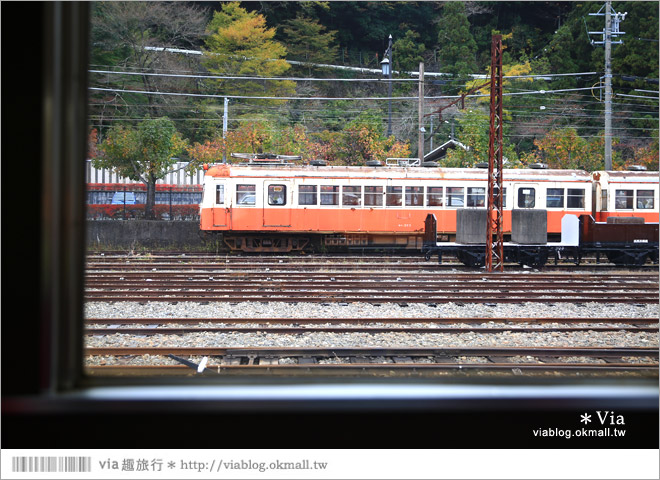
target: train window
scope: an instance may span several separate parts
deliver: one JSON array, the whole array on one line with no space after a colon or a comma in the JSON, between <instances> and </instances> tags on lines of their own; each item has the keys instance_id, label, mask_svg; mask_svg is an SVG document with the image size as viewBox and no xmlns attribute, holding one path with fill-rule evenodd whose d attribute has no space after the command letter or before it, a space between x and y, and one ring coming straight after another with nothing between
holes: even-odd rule
<instances>
[{"instance_id":1,"label":"train window","mask_svg":"<svg viewBox=\"0 0 660 480\"><path fill-rule=\"evenodd\" d=\"M256 205L256 185L239 184L237 185L236 198L238 205Z\"/></svg>"},{"instance_id":2,"label":"train window","mask_svg":"<svg viewBox=\"0 0 660 480\"><path fill-rule=\"evenodd\" d=\"M608 191L604 188L601 193L601 210L604 211L608 211Z\"/></svg>"},{"instance_id":3,"label":"train window","mask_svg":"<svg viewBox=\"0 0 660 480\"><path fill-rule=\"evenodd\" d=\"M423 206L424 194L424 187L406 187L405 192L405 206Z\"/></svg>"},{"instance_id":4,"label":"train window","mask_svg":"<svg viewBox=\"0 0 660 480\"><path fill-rule=\"evenodd\" d=\"M299 202L298 200L299 205L317 205L317 185L300 185L299 188Z\"/></svg>"},{"instance_id":5,"label":"train window","mask_svg":"<svg viewBox=\"0 0 660 480\"><path fill-rule=\"evenodd\" d=\"M567 208L585 208L585 189L567 189Z\"/></svg>"},{"instance_id":6,"label":"train window","mask_svg":"<svg viewBox=\"0 0 660 480\"><path fill-rule=\"evenodd\" d=\"M452 207L465 207L464 198L464 187L447 187L447 206Z\"/></svg>"},{"instance_id":7,"label":"train window","mask_svg":"<svg viewBox=\"0 0 660 480\"><path fill-rule=\"evenodd\" d=\"M379 186L364 186L364 206L383 206L383 187Z\"/></svg>"},{"instance_id":8,"label":"train window","mask_svg":"<svg viewBox=\"0 0 660 480\"><path fill-rule=\"evenodd\" d=\"M215 203L219 205L223 205L224 203L224 185L216 185L216 201Z\"/></svg>"},{"instance_id":9,"label":"train window","mask_svg":"<svg viewBox=\"0 0 660 480\"><path fill-rule=\"evenodd\" d=\"M634 204L633 200L634 196L634 190L615 190L615 209L620 210L628 209L632 210Z\"/></svg>"},{"instance_id":10,"label":"train window","mask_svg":"<svg viewBox=\"0 0 660 480\"><path fill-rule=\"evenodd\" d=\"M427 187L427 206L443 206L443 187Z\"/></svg>"},{"instance_id":11,"label":"train window","mask_svg":"<svg viewBox=\"0 0 660 480\"><path fill-rule=\"evenodd\" d=\"M361 206L361 199L362 191L361 193L362 186L342 186L342 205L347 206Z\"/></svg>"},{"instance_id":12,"label":"train window","mask_svg":"<svg viewBox=\"0 0 660 480\"><path fill-rule=\"evenodd\" d=\"M502 208L506 208L506 188L503 188L502 191Z\"/></svg>"},{"instance_id":13,"label":"train window","mask_svg":"<svg viewBox=\"0 0 660 480\"><path fill-rule=\"evenodd\" d=\"M518 191L518 208L535 208L535 188L520 188Z\"/></svg>"},{"instance_id":14,"label":"train window","mask_svg":"<svg viewBox=\"0 0 660 480\"><path fill-rule=\"evenodd\" d=\"M403 187L399 186L387 186L386 189L386 206L402 206L402 195Z\"/></svg>"},{"instance_id":15,"label":"train window","mask_svg":"<svg viewBox=\"0 0 660 480\"><path fill-rule=\"evenodd\" d=\"M548 188L546 198L546 208L564 208L564 188Z\"/></svg>"},{"instance_id":16,"label":"train window","mask_svg":"<svg viewBox=\"0 0 660 480\"><path fill-rule=\"evenodd\" d=\"M333 186L321 185L321 205L339 205L339 186Z\"/></svg>"},{"instance_id":17,"label":"train window","mask_svg":"<svg viewBox=\"0 0 660 480\"><path fill-rule=\"evenodd\" d=\"M637 209L654 209L654 190L637 190Z\"/></svg>"},{"instance_id":18,"label":"train window","mask_svg":"<svg viewBox=\"0 0 660 480\"><path fill-rule=\"evenodd\" d=\"M485 207L485 187L468 187L467 192L467 207Z\"/></svg>"},{"instance_id":19,"label":"train window","mask_svg":"<svg viewBox=\"0 0 660 480\"><path fill-rule=\"evenodd\" d=\"M286 205L286 185L268 185L268 205Z\"/></svg>"}]
</instances>

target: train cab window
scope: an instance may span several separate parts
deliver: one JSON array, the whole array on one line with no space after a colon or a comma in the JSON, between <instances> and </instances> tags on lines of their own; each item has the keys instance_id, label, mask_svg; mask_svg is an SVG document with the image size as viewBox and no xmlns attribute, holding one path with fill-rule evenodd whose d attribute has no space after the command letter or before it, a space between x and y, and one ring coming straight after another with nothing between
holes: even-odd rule
<instances>
[{"instance_id":1,"label":"train cab window","mask_svg":"<svg viewBox=\"0 0 660 480\"><path fill-rule=\"evenodd\" d=\"M321 185L321 205L339 205L339 186L333 186Z\"/></svg>"},{"instance_id":2,"label":"train cab window","mask_svg":"<svg viewBox=\"0 0 660 480\"><path fill-rule=\"evenodd\" d=\"M443 206L443 187L427 187L427 206Z\"/></svg>"},{"instance_id":3,"label":"train cab window","mask_svg":"<svg viewBox=\"0 0 660 480\"><path fill-rule=\"evenodd\" d=\"M386 206L402 206L402 197L403 187L399 186L387 186L386 189Z\"/></svg>"},{"instance_id":4,"label":"train cab window","mask_svg":"<svg viewBox=\"0 0 660 480\"><path fill-rule=\"evenodd\" d=\"M298 201L299 205L317 205L317 185L300 185L299 190L299 194Z\"/></svg>"},{"instance_id":5,"label":"train cab window","mask_svg":"<svg viewBox=\"0 0 660 480\"><path fill-rule=\"evenodd\" d=\"M654 209L654 190L637 190L637 209Z\"/></svg>"},{"instance_id":6,"label":"train cab window","mask_svg":"<svg viewBox=\"0 0 660 480\"><path fill-rule=\"evenodd\" d=\"M485 207L485 187L468 187L467 192L467 207Z\"/></svg>"},{"instance_id":7,"label":"train cab window","mask_svg":"<svg viewBox=\"0 0 660 480\"><path fill-rule=\"evenodd\" d=\"M236 200L238 205L256 205L256 185L238 184L236 188Z\"/></svg>"},{"instance_id":8,"label":"train cab window","mask_svg":"<svg viewBox=\"0 0 660 480\"><path fill-rule=\"evenodd\" d=\"M361 199L362 191L361 193L362 186L342 186L342 206L361 206Z\"/></svg>"},{"instance_id":9,"label":"train cab window","mask_svg":"<svg viewBox=\"0 0 660 480\"><path fill-rule=\"evenodd\" d=\"M383 206L383 187L379 186L364 186L364 206Z\"/></svg>"},{"instance_id":10,"label":"train cab window","mask_svg":"<svg viewBox=\"0 0 660 480\"><path fill-rule=\"evenodd\" d=\"M564 208L564 188L548 188L546 198L546 208Z\"/></svg>"},{"instance_id":11,"label":"train cab window","mask_svg":"<svg viewBox=\"0 0 660 480\"><path fill-rule=\"evenodd\" d=\"M465 207L464 198L464 187L447 187L447 206L452 207Z\"/></svg>"},{"instance_id":12,"label":"train cab window","mask_svg":"<svg viewBox=\"0 0 660 480\"><path fill-rule=\"evenodd\" d=\"M585 189L567 189L567 208L585 208Z\"/></svg>"},{"instance_id":13,"label":"train cab window","mask_svg":"<svg viewBox=\"0 0 660 480\"><path fill-rule=\"evenodd\" d=\"M423 206L424 192L424 187L405 187L405 206Z\"/></svg>"},{"instance_id":14,"label":"train cab window","mask_svg":"<svg viewBox=\"0 0 660 480\"><path fill-rule=\"evenodd\" d=\"M223 205L225 196L224 189L224 185L216 185L216 196L215 203L218 205Z\"/></svg>"},{"instance_id":15,"label":"train cab window","mask_svg":"<svg viewBox=\"0 0 660 480\"><path fill-rule=\"evenodd\" d=\"M535 188L520 188L518 191L518 208L535 208Z\"/></svg>"},{"instance_id":16,"label":"train cab window","mask_svg":"<svg viewBox=\"0 0 660 480\"><path fill-rule=\"evenodd\" d=\"M268 185L268 205L286 205L286 185Z\"/></svg>"}]
</instances>

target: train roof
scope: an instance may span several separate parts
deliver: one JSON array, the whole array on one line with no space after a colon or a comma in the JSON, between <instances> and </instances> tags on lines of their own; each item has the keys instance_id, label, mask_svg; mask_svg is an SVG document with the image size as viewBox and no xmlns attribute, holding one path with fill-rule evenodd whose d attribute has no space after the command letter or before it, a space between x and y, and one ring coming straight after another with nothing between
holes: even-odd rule
<instances>
[{"instance_id":1,"label":"train roof","mask_svg":"<svg viewBox=\"0 0 660 480\"><path fill-rule=\"evenodd\" d=\"M609 171L595 172L595 174L599 174L601 179L610 183L637 183L641 182L646 183L658 183L660 179L658 171L631 171L628 170L624 171Z\"/></svg>"},{"instance_id":2,"label":"train roof","mask_svg":"<svg viewBox=\"0 0 660 480\"><path fill-rule=\"evenodd\" d=\"M427 179L486 180L488 175L488 169L480 168L447 168L380 166L319 166L303 165L265 166L222 164L209 167L205 176L216 177L288 177L311 178L370 178ZM536 181L552 179L558 181L591 180L591 173L581 170L535 169L503 169L503 177L504 181Z\"/></svg>"}]
</instances>

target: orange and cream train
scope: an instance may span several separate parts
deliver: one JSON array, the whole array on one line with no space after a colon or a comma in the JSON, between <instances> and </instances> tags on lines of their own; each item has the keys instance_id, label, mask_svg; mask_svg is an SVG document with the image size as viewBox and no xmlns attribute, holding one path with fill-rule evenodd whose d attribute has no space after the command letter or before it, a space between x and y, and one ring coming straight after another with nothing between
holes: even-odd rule
<instances>
[{"instance_id":1,"label":"orange and cream train","mask_svg":"<svg viewBox=\"0 0 660 480\"><path fill-rule=\"evenodd\" d=\"M200 206L200 227L203 232L219 232L228 249L247 252L287 252L312 248L344 247L365 249L394 247L420 249L424 239L425 219L429 213L437 218L437 237L439 241L453 242L456 238L458 209L486 208L487 196L487 168L440 168L393 166L371 166L363 167L269 164L264 160L239 165L225 164L205 167L203 200ZM505 240L511 235L512 210L547 210L547 240L560 239L562 219L565 215L591 215L596 222L606 222L609 216L641 217L646 222L658 222L658 172L618 171L588 173L580 170L551 170L540 168L504 169L504 228Z\"/></svg>"}]
</instances>

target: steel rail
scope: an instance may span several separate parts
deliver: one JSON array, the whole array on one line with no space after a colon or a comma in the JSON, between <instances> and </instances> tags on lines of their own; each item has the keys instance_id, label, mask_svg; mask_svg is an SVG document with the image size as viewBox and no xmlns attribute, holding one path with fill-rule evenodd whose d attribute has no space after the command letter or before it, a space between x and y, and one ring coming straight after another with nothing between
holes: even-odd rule
<instances>
[{"instance_id":1,"label":"steel rail","mask_svg":"<svg viewBox=\"0 0 660 480\"><path fill-rule=\"evenodd\" d=\"M595 364L581 363L553 363L535 364L513 363L448 363L426 364L421 363L407 364L375 364L371 363L331 364L310 363L302 365L210 365L201 373L183 365L106 365L84 366L85 372L91 376L128 376L143 377L166 376L268 375L268 379L278 375L289 377L311 375L372 376L382 375L390 378L393 374L418 375L425 375L449 373L463 376L473 374L482 376L486 372L514 374L515 375L543 373L564 374L590 374L597 375L629 373L657 377L658 364L640 364L618 363Z\"/></svg>"},{"instance_id":2,"label":"steel rail","mask_svg":"<svg viewBox=\"0 0 660 480\"><path fill-rule=\"evenodd\" d=\"M355 318L351 317L339 318L274 318L270 317L232 318L212 318L208 317L192 318L175 318L169 317L149 318L142 317L138 318L85 318L85 324L113 325L118 324L142 324L146 325L161 324L189 324L210 323L233 324L259 324L265 326L275 324L291 324L295 325L306 324L351 324L355 325L380 323L403 324L434 324L438 325L461 324L510 323L520 325L540 323L561 323L568 324L572 323L585 324L631 324L635 325L658 324L659 320L655 318L625 317L521 317L517 318L507 317L457 317L435 318L386 317L368 318Z\"/></svg>"},{"instance_id":3,"label":"steel rail","mask_svg":"<svg viewBox=\"0 0 660 480\"><path fill-rule=\"evenodd\" d=\"M444 334L475 333L486 334L490 333L494 334L507 332L512 333L543 333L562 332L566 333L587 332L658 332L658 327L531 327L527 326L521 327L396 327L285 327L259 326L257 327L158 327L154 328L144 327L129 327L85 328L83 333L87 335L106 335L123 334L146 335L177 335L197 333L251 333L274 334L294 334L298 335L310 333L371 333Z\"/></svg>"},{"instance_id":4,"label":"steel rail","mask_svg":"<svg viewBox=\"0 0 660 480\"><path fill-rule=\"evenodd\" d=\"M187 355L191 356L274 357L308 357L312 356L333 358L340 357L445 357L468 356L472 357L507 356L564 356L606 357L645 356L658 358L658 347L491 347L434 347L430 348L418 347L404 347L400 348L388 347L332 347L322 348L290 347L284 348L272 347L88 347L84 349L84 355L91 356L106 355L113 356L142 355Z\"/></svg>"}]
</instances>

